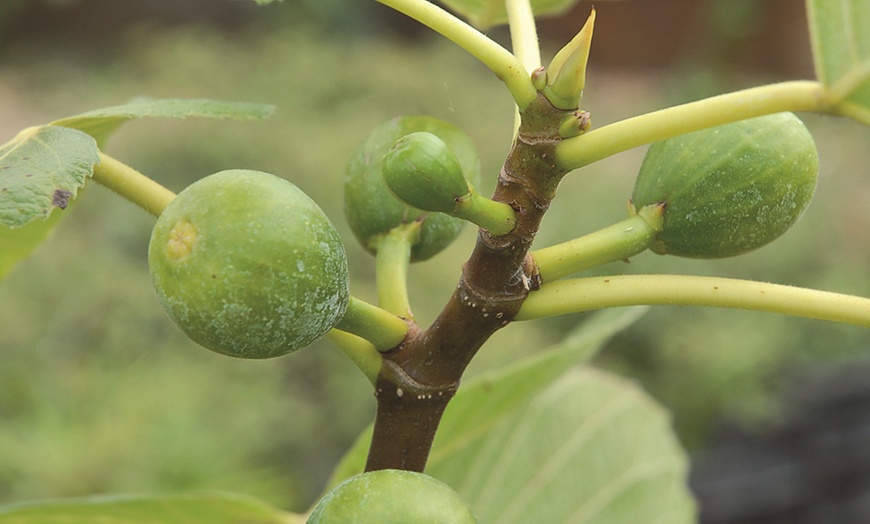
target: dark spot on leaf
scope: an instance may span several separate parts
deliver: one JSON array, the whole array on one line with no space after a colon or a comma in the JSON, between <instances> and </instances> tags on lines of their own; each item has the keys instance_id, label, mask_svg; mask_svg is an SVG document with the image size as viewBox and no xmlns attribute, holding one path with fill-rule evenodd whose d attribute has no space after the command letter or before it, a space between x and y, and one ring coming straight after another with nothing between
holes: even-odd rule
<instances>
[{"instance_id":1,"label":"dark spot on leaf","mask_svg":"<svg viewBox=\"0 0 870 524\"><path fill-rule=\"evenodd\" d=\"M52 196L52 205L61 209L65 209L68 205L71 198L73 194L70 191L62 189L56 189Z\"/></svg>"},{"instance_id":2,"label":"dark spot on leaf","mask_svg":"<svg viewBox=\"0 0 870 524\"><path fill-rule=\"evenodd\" d=\"M33 175L33 173L29 173L25 174L25 177L32 177Z\"/></svg>"},{"instance_id":3,"label":"dark spot on leaf","mask_svg":"<svg viewBox=\"0 0 870 524\"><path fill-rule=\"evenodd\" d=\"M212 274L211 277L214 279L216 279L216 274Z\"/></svg>"}]
</instances>

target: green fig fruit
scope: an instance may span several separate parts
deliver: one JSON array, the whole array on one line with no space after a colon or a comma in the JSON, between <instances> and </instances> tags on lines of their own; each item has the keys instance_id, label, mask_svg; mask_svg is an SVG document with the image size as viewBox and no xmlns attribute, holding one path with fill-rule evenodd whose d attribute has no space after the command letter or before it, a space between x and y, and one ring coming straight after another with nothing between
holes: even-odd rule
<instances>
[{"instance_id":1,"label":"green fig fruit","mask_svg":"<svg viewBox=\"0 0 870 524\"><path fill-rule=\"evenodd\" d=\"M721 258L741 254L762 246L779 237L795 223L809 205L815 190L818 172L818 157L813 138L800 120L792 113L779 113L738 122L680 136L656 143L649 148L638 175L632 198L635 209L658 203L665 203L663 227L651 249L656 253L698 258Z\"/></svg>"},{"instance_id":2,"label":"green fig fruit","mask_svg":"<svg viewBox=\"0 0 870 524\"><path fill-rule=\"evenodd\" d=\"M470 188L463 174L459 161L447 145L437 136L431 133L422 131L408 134L398 140L385 156L383 162L383 176L389 190L399 199L409 205L425 211L452 213L457 206L458 200L470 193Z\"/></svg>"},{"instance_id":3,"label":"green fig fruit","mask_svg":"<svg viewBox=\"0 0 870 524\"><path fill-rule=\"evenodd\" d=\"M356 238L369 251L374 253L381 237L397 226L419 220L422 224L417 242L412 246L411 261L418 261L430 258L448 246L457 236L465 224L463 220L440 213L428 212L409 206L395 197L388 188L382 173L384 157L399 139L411 133L423 131L434 134L444 142L458 159L463 174L470 184L476 185L480 175L480 163L472 141L465 133L448 122L428 116L409 116L392 119L376 127L365 141L357 148L347 167L344 180L344 208L346 217Z\"/></svg>"},{"instance_id":4,"label":"green fig fruit","mask_svg":"<svg viewBox=\"0 0 870 524\"><path fill-rule=\"evenodd\" d=\"M213 351L235 357L260 359L279 356L307 346L324 335L343 317L349 301L349 279L345 250L333 225L316 203L290 182L270 174L247 170L229 170L210 175L190 185L177 195L160 215L151 235L148 258L153 283L160 302L169 316L192 340Z\"/></svg>"},{"instance_id":5,"label":"green fig fruit","mask_svg":"<svg viewBox=\"0 0 870 524\"><path fill-rule=\"evenodd\" d=\"M307 524L472 524L479 522L470 507L450 486L425 474L400 470L380 470L361 474L347 480L330 491L320 500L307 520Z\"/></svg>"}]
</instances>

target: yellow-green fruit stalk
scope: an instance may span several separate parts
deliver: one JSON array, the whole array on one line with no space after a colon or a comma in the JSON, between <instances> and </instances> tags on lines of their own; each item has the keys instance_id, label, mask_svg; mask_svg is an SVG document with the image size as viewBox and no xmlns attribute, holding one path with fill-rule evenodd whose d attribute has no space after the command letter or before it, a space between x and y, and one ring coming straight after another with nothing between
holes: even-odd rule
<instances>
[{"instance_id":1,"label":"yellow-green fruit stalk","mask_svg":"<svg viewBox=\"0 0 870 524\"><path fill-rule=\"evenodd\" d=\"M260 359L279 356L304 347L325 335L344 315L350 297L346 253L335 228L317 204L290 182L266 173L248 170L229 170L210 175L185 188L162 212L153 230L148 253L152 280L160 302L169 316L192 340L213 351L235 357Z\"/></svg>"}]
</instances>

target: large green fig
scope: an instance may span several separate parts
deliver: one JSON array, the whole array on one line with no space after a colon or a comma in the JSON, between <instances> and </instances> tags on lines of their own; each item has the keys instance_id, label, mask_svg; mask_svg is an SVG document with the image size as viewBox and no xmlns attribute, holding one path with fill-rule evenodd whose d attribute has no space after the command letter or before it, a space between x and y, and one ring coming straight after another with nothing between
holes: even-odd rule
<instances>
[{"instance_id":1,"label":"large green fig","mask_svg":"<svg viewBox=\"0 0 870 524\"><path fill-rule=\"evenodd\" d=\"M247 170L228 170L211 175L192 184L177 195L161 214L153 230L149 247L149 266L158 298L171 319L194 341L213 351L241 358L271 358L288 353L308 345L321 337L343 317L349 301L349 286L346 253L334 226L315 202L289 181L265 173Z\"/></svg>"},{"instance_id":2,"label":"large green fig","mask_svg":"<svg viewBox=\"0 0 870 524\"><path fill-rule=\"evenodd\" d=\"M425 474L399 470L381 470L364 473L351 478L334 488L320 500L307 520L307 524L473 524L478 522L470 506L449 486Z\"/></svg>"},{"instance_id":3,"label":"large green fig","mask_svg":"<svg viewBox=\"0 0 870 524\"><path fill-rule=\"evenodd\" d=\"M632 199L635 209L658 203L665 203L663 229L651 249L657 253L699 258L717 258L737 255L760 247L779 237L795 223L809 204L816 186L818 170L818 156L812 137L802 122L792 113L780 113L738 122L673 138L653 144L648 151L638 175Z\"/></svg>"},{"instance_id":4,"label":"large green fig","mask_svg":"<svg viewBox=\"0 0 870 524\"><path fill-rule=\"evenodd\" d=\"M465 221L440 213L429 213L409 206L397 199L389 190L382 176L382 165L385 156L397 140L411 133L425 131L433 134L443 140L459 161L464 175L472 185L476 185L480 175L480 163L472 141L465 133L448 122L427 116L409 116L392 119L376 127L354 153L347 167L344 180L344 190L345 214L353 232L362 245L371 252L375 251L379 239L394 227L417 220L423 220L418 242L412 248L411 257L413 261L425 260L441 251L453 241L465 225Z\"/></svg>"}]
</instances>

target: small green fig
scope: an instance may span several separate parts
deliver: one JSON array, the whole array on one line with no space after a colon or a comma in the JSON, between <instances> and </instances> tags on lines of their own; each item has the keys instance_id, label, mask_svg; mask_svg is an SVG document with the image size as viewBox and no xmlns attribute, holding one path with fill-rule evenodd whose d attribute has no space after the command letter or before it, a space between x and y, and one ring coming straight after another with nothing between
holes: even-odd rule
<instances>
[{"instance_id":1,"label":"small green fig","mask_svg":"<svg viewBox=\"0 0 870 524\"><path fill-rule=\"evenodd\" d=\"M190 185L177 195L159 216L150 240L148 257L152 280L160 302L169 316L192 340L213 351L235 357L260 359L279 356L307 346L324 335L343 317L349 301L349 283L346 254L335 228L317 204L292 183L270 174L247 170L229 170L210 175Z\"/></svg>"},{"instance_id":2,"label":"small green fig","mask_svg":"<svg viewBox=\"0 0 870 524\"><path fill-rule=\"evenodd\" d=\"M409 134L399 139L386 155L383 161L383 176L389 190L402 201L421 210L449 213L453 212L459 199L470 193L470 188L463 174L459 161L447 145L437 136L431 133L422 131Z\"/></svg>"},{"instance_id":3,"label":"small green fig","mask_svg":"<svg viewBox=\"0 0 870 524\"><path fill-rule=\"evenodd\" d=\"M698 258L718 258L738 255L760 247L779 237L795 223L809 205L816 186L818 171L818 157L813 138L800 120L792 113L780 113L742 121L672 138L652 145L646 155L637 178L632 198L635 209L658 203L665 203L663 227L651 249L656 253Z\"/></svg>"},{"instance_id":4,"label":"small green fig","mask_svg":"<svg viewBox=\"0 0 870 524\"><path fill-rule=\"evenodd\" d=\"M449 486L425 474L400 470L380 470L361 474L347 480L330 491L320 500L307 520L307 524L473 524L478 522L470 506Z\"/></svg>"},{"instance_id":5,"label":"small green fig","mask_svg":"<svg viewBox=\"0 0 870 524\"><path fill-rule=\"evenodd\" d=\"M392 119L377 126L354 153L345 172L344 185L344 207L346 217L356 238L369 251L374 253L381 237L397 226L419 220L422 224L418 241L412 246L411 261L418 261L427 259L441 251L453 241L465 225L463 220L440 213L428 212L409 206L395 197L388 188L382 173L384 157L399 139L411 133L423 131L434 134L444 142L458 159L463 174L470 184L475 185L480 177L480 163L472 141L465 133L450 123L428 116L406 116Z\"/></svg>"}]
</instances>

